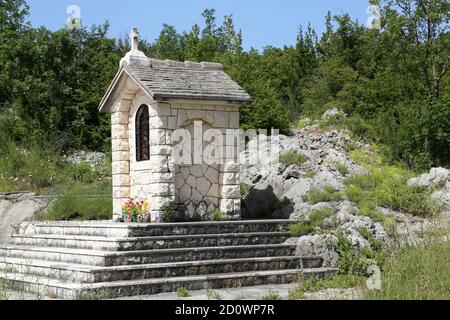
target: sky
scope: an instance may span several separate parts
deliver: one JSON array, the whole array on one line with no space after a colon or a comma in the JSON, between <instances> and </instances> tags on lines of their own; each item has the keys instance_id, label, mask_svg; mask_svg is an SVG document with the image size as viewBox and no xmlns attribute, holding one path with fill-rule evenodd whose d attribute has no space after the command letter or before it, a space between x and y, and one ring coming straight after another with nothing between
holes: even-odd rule
<instances>
[{"instance_id":1,"label":"sky","mask_svg":"<svg viewBox=\"0 0 450 320\"><path fill-rule=\"evenodd\" d=\"M194 22L203 25L202 11L206 8L216 8L217 24L222 25L224 15L233 14L236 29L242 29L244 41L243 45L245 49L253 48L261 49L265 46L270 45L277 47L295 44L298 29L301 24L306 28L309 21L319 35L324 31L324 18L329 10L333 14L348 13L354 19L358 19L360 23L365 23L370 16L367 12L368 0L240 0L131 0L125 1L105 0L28 0L30 7L30 21L34 27L44 26L52 30L56 30L64 27L69 16L66 11L70 5L76 5L80 8L83 25L101 24L107 20L111 22L110 37L117 37L128 34L132 27L138 27L142 38L152 42L159 34L164 23L175 26L178 31L190 30Z\"/></svg>"}]
</instances>

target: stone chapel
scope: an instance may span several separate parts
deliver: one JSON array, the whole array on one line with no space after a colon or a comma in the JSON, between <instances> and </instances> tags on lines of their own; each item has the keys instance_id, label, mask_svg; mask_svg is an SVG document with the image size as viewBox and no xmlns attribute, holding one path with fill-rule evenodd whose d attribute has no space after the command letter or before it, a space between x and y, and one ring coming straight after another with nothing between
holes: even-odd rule
<instances>
[{"instance_id":1,"label":"stone chapel","mask_svg":"<svg viewBox=\"0 0 450 320\"><path fill-rule=\"evenodd\" d=\"M221 64L205 62L197 63L188 61L182 62L157 60L146 57L144 53L138 49L138 32L134 28L131 34L132 48L120 62L120 68L100 104L99 111L111 114L112 124L113 214L115 221L121 214L121 205L129 199L147 199L155 219L158 223L163 212L168 207L173 208L188 221L193 220L211 220L211 213L218 210L226 214L226 220L240 220L240 189L239 142L238 144L240 105L251 101L251 97L225 73ZM215 153L213 161L205 161L210 149ZM209 148L212 143L214 149Z\"/></svg>"}]
</instances>

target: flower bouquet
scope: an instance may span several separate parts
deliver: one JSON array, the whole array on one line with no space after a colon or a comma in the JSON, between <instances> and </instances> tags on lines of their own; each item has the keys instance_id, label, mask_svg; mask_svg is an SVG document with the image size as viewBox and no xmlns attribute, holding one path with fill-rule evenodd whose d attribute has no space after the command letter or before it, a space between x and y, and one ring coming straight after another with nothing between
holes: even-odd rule
<instances>
[{"instance_id":1,"label":"flower bouquet","mask_svg":"<svg viewBox=\"0 0 450 320\"><path fill-rule=\"evenodd\" d=\"M151 212L149 208L149 204L147 200L134 200L130 199L122 205L122 219L124 222L145 223L151 223Z\"/></svg>"}]
</instances>

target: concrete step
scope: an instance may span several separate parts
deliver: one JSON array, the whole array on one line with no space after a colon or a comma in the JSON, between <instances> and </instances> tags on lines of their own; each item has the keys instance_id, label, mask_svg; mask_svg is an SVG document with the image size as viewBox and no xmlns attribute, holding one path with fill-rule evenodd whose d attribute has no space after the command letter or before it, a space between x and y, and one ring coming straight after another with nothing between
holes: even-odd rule
<instances>
[{"instance_id":1,"label":"concrete step","mask_svg":"<svg viewBox=\"0 0 450 320\"><path fill-rule=\"evenodd\" d=\"M96 266L113 266L176 262L224 259L235 259L261 257L292 256L295 254L296 245L273 244L268 245L223 246L217 247L203 247L172 249L146 250L138 251L120 251L110 252L94 250L73 249L49 247L8 246L0 249L0 255L9 258L21 258L31 260L42 260L55 262L72 263Z\"/></svg>"},{"instance_id":2,"label":"concrete step","mask_svg":"<svg viewBox=\"0 0 450 320\"><path fill-rule=\"evenodd\" d=\"M128 238L96 237L92 236L58 235L45 234L31 235L15 235L11 237L10 243L14 245L23 246L52 247L60 247L78 249L100 250L109 251L127 251L140 250L163 249L182 248L203 247L226 246L258 245L267 244L278 244L283 243L290 237L290 233L286 232L264 232L260 233L213 234L195 235L158 236L150 237Z\"/></svg>"},{"instance_id":3,"label":"concrete step","mask_svg":"<svg viewBox=\"0 0 450 320\"><path fill-rule=\"evenodd\" d=\"M80 284L63 282L58 280L25 275L13 273L7 273L1 276L5 281L9 288L27 292L39 292L44 295L48 295L64 299L93 299L97 297L108 298L131 296L148 295L169 292L174 292L179 288L185 288L189 290L215 289L226 288L233 288L273 284L293 283L298 281L300 274L305 278L314 277L324 278L335 274L338 270L327 268L315 268L313 269L304 269L302 273L297 269L251 272L245 272L222 274L167 278L109 282L90 284Z\"/></svg>"},{"instance_id":4,"label":"concrete step","mask_svg":"<svg viewBox=\"0 0 450 320\"><path fill-rule=\"evenodd\" d=\"M285 220L256 220L254 221L240 221L206 222L176 223L166 224L133 224L106 222L49 222L35 223L34 226L37 234L69 235L87 236L114 237L138 237L161 236L186 235L211 234L244 233L277 232L282 232L287 230L287 226L293 221Z\"/></svg>"},{"instance_id":5,"label":"concrete step","mask_svg":"<svg viewBox=\"0 0 450 320\"><path fill-rule=\"evenodd\" d=\"M65 264L46 261L31 261L23 259L11 258L6 258L4 263L0 263L0 269L4 270L11 273L18 273L78 283L91 283L117 281L126 281L139 279L162 278L201 275L219 274L243 272L291 269L306 268L318 268L322 266L323 259L319 257L296 257L289 256L285 257L271 257L239 259L217 260L196 261L172 263L148 264L144 265L103 267L93 267L84 265L72 264Z\"/></svg>"}]
</instances>

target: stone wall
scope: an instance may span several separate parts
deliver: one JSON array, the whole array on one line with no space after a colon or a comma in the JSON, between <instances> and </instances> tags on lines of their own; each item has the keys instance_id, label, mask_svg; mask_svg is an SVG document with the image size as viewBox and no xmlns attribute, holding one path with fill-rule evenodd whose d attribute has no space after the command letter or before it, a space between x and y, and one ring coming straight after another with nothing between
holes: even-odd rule
<instances>
[{"instance_id":1,"label":"stone wall","mask_svg":"<svg viewBox=\"0 0 450 320\"><path fill-rule=\"evenodd\" d=\"M226 137L227 129L239 129L239 106L233 105L181 103L157 103L141 91L131 97L124 95L117 104L112 116L114 216L120 216L120 204L130 198L148 199L156 220L160 217L164 208L169 205L177 205L189 218L200 217L204 220L210 220L210 213L217 209L227 214L227 219L236 219L240 217L239 155L237 141L235 145ZM179 165L173 156L175 149L175 144L172 138L175 130L182 128L191 129L195 122L203 124L204 131L211 128L218 130L223 135L222 143L216 147L221 150L220 155L232 153L229 157L224 159L224 163L205 164ZM149 105L150 123L150 161L136 162L135 137L135 117L137 111L142 104ZM204 144L200 141L191 141L194 146L201 146L205 150Z\"/></svg>"}]
</instances>

